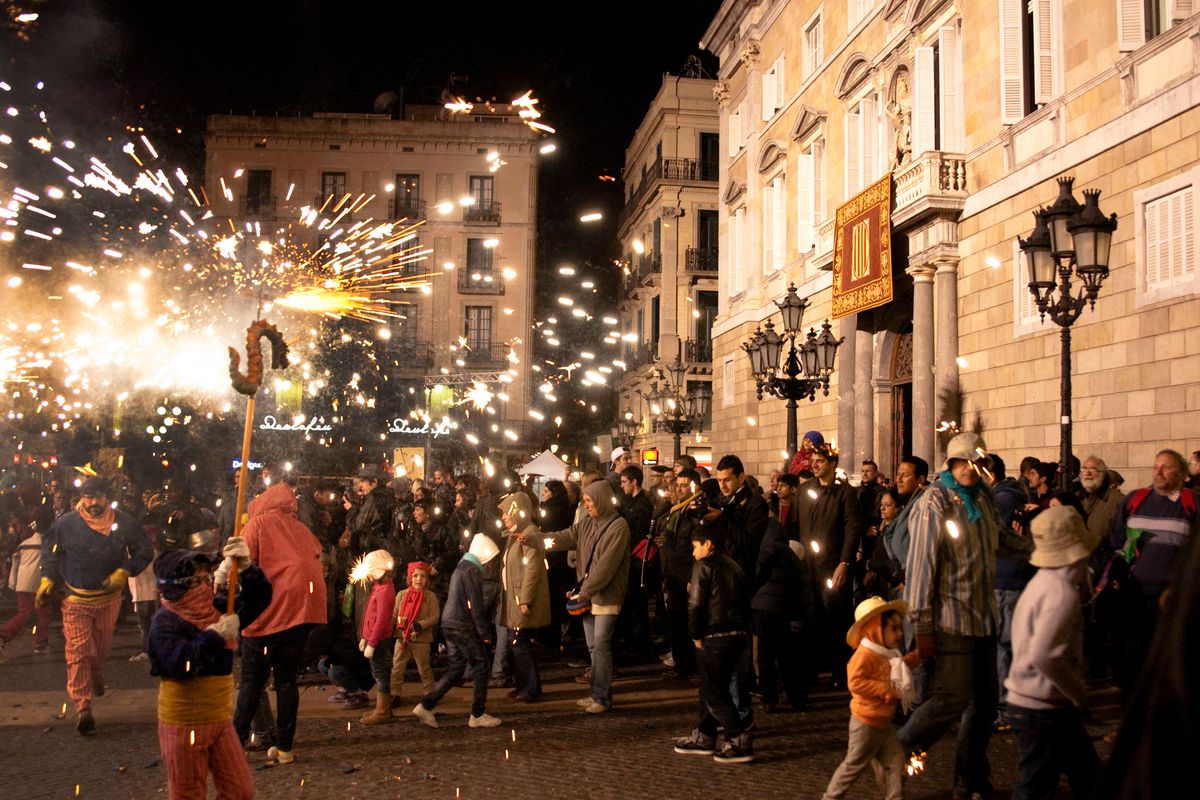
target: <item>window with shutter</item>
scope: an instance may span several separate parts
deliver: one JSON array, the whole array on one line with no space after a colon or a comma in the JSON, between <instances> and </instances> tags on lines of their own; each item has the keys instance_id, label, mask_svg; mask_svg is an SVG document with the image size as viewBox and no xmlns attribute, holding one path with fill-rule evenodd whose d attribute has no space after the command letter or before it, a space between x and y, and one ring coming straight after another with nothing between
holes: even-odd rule
<instances>
[{"instance_id":1,"label":"window with shutter","mask_svg":"<svg viewBox=\"0 0 1200 800\"><path fill-rule=\"evenodd\" d=\"M1137 239L1136 254L1136 306L1200 294L1200 269L1197 264L1200 253L1197 240L1197 229L1200 225L1196 196L1200 175L1200 168L1193 168L1187 172L1170 177L1151 187L1134 193L1135 230Z\"/></svg>"},{"instance_id":2,"label":"window with shutter","mask_svg":"<svg viewBox=\"0 0 1200 800\"><path fill-rule=\"evenodd\" d=\"M1146 40L1146 0L1116 0L1117 12L1118 47L1121 52L1130 52L1142 46Z\"/></svg>"},{"instance_id":3,"label":"window with shutter","mask_svg":"<svg viewBox=\"0 0 1200 800\"><path fill-rule=\"evenodd\" d=\"M807 78L816 72L823 58L823 37L821 12L819 11L813 15L805 26L803 35L802 66L803 77Z\"/></svg>"},{"instance_id":4,"label":"window with shutter","mask_svg":"<svg viewBox=\"0 0 1200 800\"><path fill-rule=\"evenodd\" d=\"M912 122L912 154L914 158L929 150L935 149L935 81L934 77L935 55L933 47L916 47L914 55L914 100Z\"/></svg>"},{"instance_id":5,"label":"window with shutter","mask_svg":"<svg viewBox=\"0 0 1200 800\"><path fill-rule=\"evenodd\" d=\"M812 146L813 161L814 201L814 224L822 222L825 218L826 211L825 186L825 145L823 139L818 139Z\"/></svg>"},{"instance_id":6,"label":"window with shutter","mask_svg":"<svg viewBox=\"0 0 1200 800\"><path fill-rule=\"evenodd\" d=\"M878 122L875 112L875 105L873 97L868 97L860 100L860 116L862 128L861 146L862 150L862 167L861 188L869 185L877 176L876 165L877 161L876 156Z\"/></svg>"},{"instance_id":7,"label":"window with shutter","mask_svg":"<svg viewBox=\"0 0 1200 800\"><path fill-rule=\"evenodd\" d=\"M1167 0L1167 17L1171 25L1173 26L1185 20L1195 13L1196 5L1195 0Z\"/></svg>"},{"instance_id":8,"label":"window with shutter","mask_svg":"<svg viewBox=\"0 0 1200 800\"><path fill-rule=\"evenodd\" d=\"M726 407L734 404L736 400L736 375L734 357L726 357L723 363L722 387L723 403Z\"/></svg>"},{"instance_id":9,"label":"window with shutter","mask_svg":"<svg viewBox=\"0 0 1200 800\"><path fill-rule=\"evenodd\" d=\"M740 106L739 109L732 112L728 117L728 136L727 153L728 157L732 157L736 156L740 149Z\"/></svg>"},{"instance_id":10,"label":"window with shutter","mask_svg":"<svg viewBox=\"0 0 1200 800\"><path fill-rule=\"evenodd\" d=\"M857 194L861 185L861 170L860 166L861 156L861 119L856 108L847 113L844 119L845 136L844 157L845 195L847 199Z\"/></svg>"},{"instance_id":11,"label":"window with shutter","mask_svg":"<svg viewBox=\"0 0 1200 800\"><path fill-rule=\"evenodd\" d=\"M762 197L763 219L761 233L763 256L763 263L762 268L763 274L769 274L774 270L776 257L774 232L775 228L774 217L776 208L775 197L775 187L774 183L764 184Z\"/></svg>"},{"instance_id":12,"label":"window with shutter","mask_svg":"<svg viewBox=\"0 0 1200 800\"><path fill-rule=\"evenodd\" d=\"M776 81L774 69L762 75L762 105L761 114L763 122L771 120L774 115L777 107L776 92Z\"/></svg>"},{"instance_id":13,"label":"window with shutter","mask_svg":"<svg viewBox=\"0 0 1200 800\"><path fill-rule=\"evenodd\" d=\"M813 232L815 227L814 202L815 188L813 156L811 146L799 155L797 175L798 179L797 188L798 213L797 222L797 249L802 253L807 252L812 249L814 242Z\"/></svg>"},{"instance_id":14,"label":"window with shutter","mask_svg":"<svg viewBox=\"0 0 1200 800\"><path fill-rule=\"evenodd\" d=\"M781 269L788 261L788 253L786 241L787 216L786 209L786 189L784 176L780 175L773 182L774 186L773 197L774 206L773 219L774 226L772 232L774 239L774 249L776 256L775 269Z\"/></svg>"},{"instance_id":15,"label":"window with shutter","mask_svg":"<svg viewBox=\"0 0 1200 800\"><path fill-rule=\"evenodd\" d=\"M1022 42L1022 24L1024 13L1021 0L999 0L1000 44L1000 84L1001 124L1012 124L1020 121L1025 114L1023 79Z\"/></svg>"},{"instance_id":16,"label":"window with shutter","mask_svg":"<svg viewBox=\"0 0 1200 800\"><path fill-rule=\"evenodd\" d=\"M952 153L962 153L964 148L962 129L963 125L960 39L958 25L942 27L939 33L939 60L940 78L939 83L940 99L940 150Z\"/></svg>"},{"instance_id":17,"label":"window with shutter","mask_svg":"<svg viewBox=\"0 0 1200 800\"><path fill-rule=\"evenodd\" d=\"M1033 34L1033 67L1034 101L1038 106L1049 102L1056 96L1052 57L1053 44L1051 0L1030 0L1029 6L1032 12Z\"/></svg>"}]
</instances>

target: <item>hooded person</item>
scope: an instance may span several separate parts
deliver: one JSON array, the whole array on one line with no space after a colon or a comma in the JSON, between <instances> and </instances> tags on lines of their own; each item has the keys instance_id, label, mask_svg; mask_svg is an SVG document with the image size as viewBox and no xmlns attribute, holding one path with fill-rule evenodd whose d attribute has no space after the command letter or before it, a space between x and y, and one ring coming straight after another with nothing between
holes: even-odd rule
<instances>
[{"instance_id":1,"label":"hooded person","mask_svg":"<svg viewBox=\"0 0 1200 800\"><path fill-rule=\"evenodd\" d=\"M436 593L430 589L431 565L420 561L410 561L407 566L406 588L397 595L393 611L393 620L395 627L395 644L391 678L391 691L393 707L397 706L401 695L406 670L410 660L415 661L422 684L423 695L430 693L435 685L430 655L435 629L440 618L440 606Z\"/></svg>"},{"instance_id":2,"label":"hooded person","mask_svg":"<svg viewBox=\"0 0 1200 800\"><path fill-rule=\"evenodd\" d=\"M1062 774L1066 773L1074 797L1090 797L1101 764L1081 717L1087 706L1087 689L1083 650L1084 619L1083 604L1090 594L1087 559L1099 541L1073 507L1053 505L1040 513L1031 524L1034 549L1028 563L1038 568L1018 599L1012 621L1012 663L1005 685L1008 690L1008 717L1017 732L1019 763L1013 797L1019 800L1052 796Z\"/></svg>"},{"instance_id":3,"label":"hooded person","mask_svg":"<svg viewBox=\"0 0 1200 800\"><path fill-rule=\"evenodd\" d=\"M550 599L545 553L529 495L522 491L517 491L502 498L500 508L506 532L506 545L501 566L501 601L498 608L497 637L504 636L511 656L515 686L511 696L525 702L534 702L542 695L540 676L531 647L533 632L550 624Z\"/></svg>"},{"instance_id":4,"label":"hooded person","mask_svg":"<svg viewBox=\"0 0 1200 800\"><path fill-rule=\"evenodd\" d=\"M286 483L275 483L249 504L248 521L242 532L251 560L261 568L274 588L269 607L242 632L242 676L233 723L241 741L246 741L259 700L269 676L273 674L277 706L278 744L268 750L268 759L279 764L291 763L299 699L297 680L303 660L306 639L312 626L326 623L326 588L320 560L321 546L315 536L298 520L296 495Z\"/></svg>"},{"instance_id":5,"label":"hooded person","mask_svg":"<svg viewBox=\"0 0 1200 800\"><path fill-rule=\"evenodd\" d=\"M208 775L211 771L218 796L225 798L251 798L254 794L253 781L232 721L233 703L233 657L240 626L254 621L271 601L271 586L261 570L250 564L242 539L232 537L225 547L230 558L238 562L240 576L233 614L224 613L228 607L224 595L214 595L210 576L214 566L214 556L195 550L170 550L157 556L152 570L163 601L151 623L148 644L151 674L160 678L157 711L159 740L171 798L206 798Z\"/></svg>"},{"instance_id":6,"label":"hooded person","mask_svg":"<svg viewBox=\"0 0 1200 800\"><path fill-rule=\"evenodd\" d=\"M468 552L462 556L451 577L449 592L441 620L442 633L446 641L448 665L447 670L431 691L427 693L413 709L413 714L422 722L431 727L439 727L433 710L447 692L461 681L469 664L473 678L473 697L468 726L472 728L496 727L502 720L486 713L488 674L486 644L492 632L484 606L483 585L483 570L499 553L499 549L489 536L479 532L472 539Z\"/></svg>"},{"instance_id":7,"label":"hooded person","mask_svg":"<svg viewBox=\"0 0 1200 800\"><path fill-rule=\"evenodd\" d=\"M62 607L68 692L78 716L76 728L82 735L91 732L95 725L91 709L93 696L103 696L105 689L101 669L110 651L121 599L129 577L143 571L154 557L151 543L135 520L110 501L111 492L104 478L93 476L84 481L75 510L58 517L41 541L41 579L34 598L35 606L41 607L56 588L63 588L66 594Z\"/></svg>"},{"instance_id":8,"label":"hooded person","mask_svg":"<svg viewBox=\"0 0 1200 800\"><path fill-rule=\"evenodd\" d=\"M583 488L583 501L587 516L569 528L546 534L552 549L577 550L577 585L570 595L576 609L587 608L581 612L592 666L590 697L581 699L578 704L590 713L603 713L611 708L612 654L611 644L617 618L627 589L630 555L628 524L620 517L615 494L607 481L596 481Z\"/></svg>"}]
</instances>

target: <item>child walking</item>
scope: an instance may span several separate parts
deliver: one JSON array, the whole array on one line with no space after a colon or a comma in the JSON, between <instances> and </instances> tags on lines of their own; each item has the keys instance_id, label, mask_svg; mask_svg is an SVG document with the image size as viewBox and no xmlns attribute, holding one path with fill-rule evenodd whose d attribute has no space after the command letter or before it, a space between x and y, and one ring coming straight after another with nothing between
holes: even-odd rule
<instances>
[{"instance_id":1,"label":"child walking","mask_svg":"<svg viewBox=\"0 0 1200 800\"><path fill-rule=\"evenodd\" d=\"M1087 559L1097 543L1076 510L1068 506L1055 506L1042 511L1032 522L1034 549L1028 563L1038 568L1016 604L1012 626L1013 660L1005 685L1008 690L1008 715L1018 734L1019 772L1012 794L1013 800L1040 800L1054 796L1061 773L1067 775L1073 798L1089 798L1101 763L1079 714L1087 702L1083 648L1082 598L1088 591Z\"/></svg>"},{"instance_id":2,"label":"child walking","mask_svg":"<svg viewBox=\"0 0 1200 800\"><path fill-rule=\"evenodd\" d=\"M440 605L434 592L429 589L430 566L424 562L414 561L407 565L407 588L396 597L394 609L395 635L396 643L391 675L391 689L392 705L396 707L400 698L407 668L410 661L415 661L421 681L423 694L429 694L435 686L434 675L430 661L431 646L436 626L440 617Z\"/></svg>"},{"instance_id":3,"label":"child walking","mask_svg":"<svg viewBox=\"0 0 1200 800\"><path fill-rule=\"evenodd\" d=\"M369 552L352 573L352 579L356 582L374 581L363 619L359 648L370 662L376 690L376 704L374 710L366 713L359 719L363 724L372 725L390 722L392 718L392 703L391 690L394 632L393 612L396 596L393 579L395 562L389 552L381 549Z\"/></svg>"},{"instance_id":4,"label":"child walking","mask_svg":"<svg viewBox=\"0 0 1200 800\"><path fill-rule=\"evenodd\" d=\"M700 680L699 701L699 720L691 735L675 740L674 752L682 754L711 755L717 763L746 763L754 760L752 734L747 729L753 722L752 716L744 721L739 715L731 689L731 681L736 678L738 687L748 687L752 678L748 593L745 579L739 565L721 551L721 541L717 526L702 524L691 533L692 549L694 559L688 603L688 627L696 652ZM717 743L718 725L724 726L724 739Z\"/></svg>"},{"instance_id":5,"label":"child walking","mask_svg":"<svg viewBox=\"0 0 1200 800\"><path fill-rule=\"evenodd\" d=\"M845 758L833 775L822 800L840 800L867 768L874 767L886 800L901 800L904 754L892 722L896 701L900 700L906 713L911 703L914 690L911 673L899 649L903 642L903 619L908 606L902 599L888 602L877 596L865 600L855 609L855 622L847 634L846 641L855 651L847 665L847 684L851 694L848 749Z\"/></svg>"},{"instance_id":6,"label":"child walking","mask_svg":"<svg viewBox=\"0 0 1200 800\"><path fill-rule=\"evenodd\" d=\"M486 702L489 674L485 640L493 628L484 610L482 579L484 566L498 555L498 546L486 535L480 532L472 539L469 550L462 558L452 574L446 606L441 619L441 628L447 644L448 669L432 690L413 709L413 714L424 724L437 728L438 724L433 710L448 691L460 682L469 663L472 671L474 684L471 714L467 725L473 728L498 726L502 720L486 713Z\"/></svg>"},{"instance_id":7,"label":"child walking","mask_svg":"<svg viewBox=\"0 0 1200 800\"><path fill-rule=\"evenodd\" d=\"M214 594L211 581L212 559L207 554L189 550L174 550L160 554L152 564L163 603L152 620L148 648L151 674L160 677L157 715L159 742L166 770L170 800L204 800L207 796L207 778L210 771L219 797L237 800L254 797L253 782L239 738L233 726L233 655L240 627L256 619L270 603L271 586L259 568L250 565L249 552L240 536L229 539L223 552L239 562L239 590L235 614L224 614L225 598Z\"/></svg>"}]
</instances>

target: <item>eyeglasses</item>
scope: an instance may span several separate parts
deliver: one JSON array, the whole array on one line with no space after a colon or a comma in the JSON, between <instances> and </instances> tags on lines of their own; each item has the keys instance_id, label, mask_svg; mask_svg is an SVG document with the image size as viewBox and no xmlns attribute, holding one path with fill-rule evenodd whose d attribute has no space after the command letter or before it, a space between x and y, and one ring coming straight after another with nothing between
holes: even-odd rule
<instances>
[{"instance_id":1,"label":"eyeglasses","mask_svg":"<svg viewBox=\"0 0 1200 800\"><path fill-rule=\"evenodd\" d=\"M1081 473L1098 473L1102 471L1099 468L1095 467L1083 466L1081 469Z\"/></svg>"}]
</instances>

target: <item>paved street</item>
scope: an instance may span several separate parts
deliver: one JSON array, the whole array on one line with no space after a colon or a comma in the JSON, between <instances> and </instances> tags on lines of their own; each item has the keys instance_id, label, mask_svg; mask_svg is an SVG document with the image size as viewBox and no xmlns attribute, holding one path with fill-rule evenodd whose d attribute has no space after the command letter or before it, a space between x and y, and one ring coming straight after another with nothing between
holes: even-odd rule
<instances>
[{"instance_id":1,"label":"paved street","mask_svg":"<svg viewBox=\"0 0 1200 800\"><path fill-rule=\"evenodd\" d=\"M407 715L392 725L370 728L357 724L358 713L333 708L326 700L330 689L317 683L304 688L294 765L266 768L261 753L250 753L259 798L419 798L689 798L693 797L818 798L845 751L848 697L819 686L808 714L759 715L758 759L753 765L719 765L708 759L675 755L669 739L691 730L696 688L663 681L651 667L623 670L616 685L616 711L592 717L576 710L574 700L583 695L565 662L555 661L546 668L546 701L532 706L512 703L500 689L491 694L489 710L505 720L500 728L474 731L466 727L469 689L454 690L437 712L443 727L432 731ZM72 714L60 717L66 697L60 625L53 628L51 654L34 656L28 635L12 643L0 657L0 783L5 799L65 798L77 796L104 799L165 797L165 774L159 758L154 719L156 688L145 663L127 662L136 649L136 627L131 619L121 624L106 676L109 692L95 703L98 730L87 738L75 734ZM927 773L907 785L906 796L912 800L949 798L952 742L945 741L930 756ZM996 784L1005 798L1016 763L1012 734L994 736L991 750ZM1111 690L1095 695L1096 716L1107 721L1115 716ZM851 791L850 798L878 798L873 786L864 782ZM1112 729L1111 724L1092 728L1097 737Z\"/></svg>"}]
</instances>

